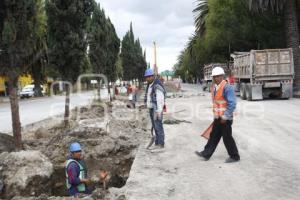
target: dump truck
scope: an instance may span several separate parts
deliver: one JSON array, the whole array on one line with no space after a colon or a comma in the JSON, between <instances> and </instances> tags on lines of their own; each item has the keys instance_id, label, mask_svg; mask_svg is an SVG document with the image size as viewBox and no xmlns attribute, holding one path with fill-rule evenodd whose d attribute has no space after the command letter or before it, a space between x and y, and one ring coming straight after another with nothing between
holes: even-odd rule
<instances>
[{"instance_id":1,"label":"dump truck","mask_svg":"<svg viewBox=\"0 0 300 200\"><path fill-rule=\"evenodd\" d=\"M250 52L238 54L232 54L231 56L234 60L234 64L232 70L231 70L235 79L235 87L236 91L239 91L241 99L245 100L246 99L250 101L253 100L261 100L267 98L273 98L275 97L287 99L291 98L293 95L294 64L293 61L293 53L291 47L286 49L277 49L255 50L251 50Z\"/></svg>"},{"instance_id":2,"label":"dump truck","mask_svg":"<svg viewBox=\"0 0 300 200\"><path fill-rule=\"evenodd\" d=\"M212 69L216 67L222 67L224 69L228 82L233 84L233 83L230 78L231 76L231 66L233 66L229 63L211 63L209 64L204 65L203 72L204 70L204 81L203 90L204 90L208 89L206 90L210 91L212 84L212 78L211 73L212 75Z\"/></svg>"}]
</instances>

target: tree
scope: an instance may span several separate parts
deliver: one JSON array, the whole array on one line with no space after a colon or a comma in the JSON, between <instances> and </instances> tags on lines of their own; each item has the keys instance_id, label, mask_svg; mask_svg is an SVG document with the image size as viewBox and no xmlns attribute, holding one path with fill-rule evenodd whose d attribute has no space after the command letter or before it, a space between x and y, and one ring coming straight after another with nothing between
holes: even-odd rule
<instances>
[{"instance_id":1,"label":"tree","mask_svg":"<svg viewBox=\"0 0 300 200\"><path fill-rule=\"evenodd\" d=\"M123 72L122 61L120 57L120 53L118 56L118 59L116 65L116 69L117 77L118 79L122 79L123 77Z\"/></svg>"},{"instance_id":2,"label":"tree","mask_svg":"<svg viewBox=\"0 0 300 200\"><path fill-rule=\"evenodd\" d=\"M133 31L132 22L130 25L130 29L125 35L123 38L122 43L121 52L120 56L122 60L123 72L123 77L125 80L129 80L138 79L140 82L143 78L143 74L146 68L147 68L146 64L147 65L145 57L143 54L143 52L139 39L135 40L134 34Z\"/></svg>"},{"instance_id":3,"label":"tree","mask_svg":"<svg viewBox=\"0 0 300 200\"><path fill-rule=\"evenodd\" d=\"M62 79L73 84L77 79L82 70L82 65L84 61L87 49L87 32L88 20L90 17L94 7L94 0L47 0L46 5L48 30L49 44L49 60L52 66L57 68L60 73ZM68 126L69 122L70 86L66 83L65 88L66 93L65 106L65 113L64 118L65 126Z\"/></svg>"},{"instance_id":4,"label":"tree","mask_svg":"<svg viewBox=\"0 0 300 200\"><path fill-rule=\"evenodd\" d=\"M34 52L31 63L31 71L30 69L34 82L35 96L43 96L42 91L41 87L40 87L44 78L44 73L43 69L45 66L47 58L47 25L45 7L45 1L43 0L36 0L37 14L34 18L33 20L34 26L35 27L33 33L34 40L35 42L33 47L34 51Z\"/></svg>"},{"instance_id":5,"label":"tree","mask_svg":"<svg viewBox=\"0 0 300 200\"><path fill-rule=\"evenodd\" d=\"M283 12L284 27L285 33L286 43L287 47L292 48L293 50L294 59L295 73L296 73L295 80L295 93L296 95L300 95L300 59L299 38L299 34L297 14L297 0L249 0L249 5L251 10L264 12L269 9L270 9L278 13Z\"/></svg>"},{"instance_id":6,"label":"tree","mask_svg":"<svg viewBox=\"0 0 300 200\"><path fill-rule=\"evenodd\" d=\"M116 63L118 58L120 45L120 41L116 33L114 26L111 22L109 18L106 18L105 13L103 9L101 10L99 3L95 8L91 21L89 31L89 44L90 48L89 55L94 72L98 74L102 74L106 75L108 82L114 82L117 76ZM100 86L98 89L98 95L100 99ZM110 90L108 86L108 91L110 95Z\"/></svg>"},{"instance_id":7,"label":"tree","mask_svg":"<svg viewBox=\"0 0 300 200\"><path fill-rule=\"evenodd\" d=\"M130 26L130 31L127 32L123 38L121 48L121 52L120 56L122 60L123 72L124 72L123 75L124 80L132 80L134 77L135 56L134 37L132 29L132 23Z\"/></svg>"},{"instance_id":8,"label":"tree","mask_svg":"<svg viewBox=\"0 0 300 200\"><path fill-rule=\"evenodd\" d=\"M31 59L34 55L34 49L35 39L33 36L35 26L34 21L37 15L37 5L35 0L28 0L10 1L6 0L0 2L0 68L0 72L8 76L10 105L11 105L12 121L13 133L16 149L21 151L22 147L21 124L20 122L18 98L17 94L18 88L18 76L28 70Z\"/></svg>"},{"instance_id":9,"label":"tree","mask_svg":"<svg viewBox=\"0 0 300 200\"><path fill-rule=\"evenodd\" d=\"M208 8L208 0L197 0L198 2L197 6L193 11L196 15L195 19L195 23L196 31L197 35L203 35L205 31L205 24L206 16L207 16L209 12Z\"/></svg>"},{"instance_id":10,"label":"tree","mask_svg":"<svg viewBox=\"0 0 300 200\"><path fill-rule=\"evenodd\" d=\"M203 1L200 1L202 6L198 9L196 13L200 12L201 8L203 13L201 20L204 20L202 29L201 33L197 32L197 23L198 18L195 18L196 32L190 38L185 49L180 54L176 67L176 74L180 74L183 79L195 79L203 76L203 66L208 63L215 62L227 62L230 58L230 53L236 51L250 51L251 49L274 48L283 48L285 45L281 39L284 35L282 28L282 21L280 15L274 15L270 12L266 12L259 16L250 11L247 1L233 0L208 0L205 8Z\"/></svg>"},{"instance_id":11,"label":"tree","mask_svg":"<svg viewBox=\"0 0 300 200\"><path fill-rule=\"evenodd\" d=\"M117 35L113 24L111 22L109 18L107 20L108 31L107 36L108 40L107 41L107 45L108 57L106 66L105 71L106 76L108 77L108 81L110 82L112 81L114 82L115 81L117 76L116 69L116 64L120 50L120 40Z\"/></svg>"}]
</instances>

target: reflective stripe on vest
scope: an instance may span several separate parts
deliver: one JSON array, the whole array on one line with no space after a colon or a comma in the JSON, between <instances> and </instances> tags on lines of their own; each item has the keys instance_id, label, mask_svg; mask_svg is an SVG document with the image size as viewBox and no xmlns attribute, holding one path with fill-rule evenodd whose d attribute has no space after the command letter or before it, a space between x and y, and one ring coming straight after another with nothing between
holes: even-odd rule
<instances>
[{"instance_id":1,"label":"reflective stripe on vest","mask_svg":"<svg viewBox=\"0 0 300 200\"><path fill-rule=\"evenodd\" d=\"M79 177L80 179L84 179L85 177L85 173L86 169L80 164L81 163L73 159L69 159L68 161L67 159L66 168L66 183L67 189L70 189L72 185L69 183L68 179L69 177L67 171L68 167L71 162L76 162L80 169ZM78 191L80 192L84 192L86 191L86 187L84 183L80 183L80 184L76 186Z\"/></svg>"},{"instance_id":2,"label":"reflective stripe on vest","mask_svg":"<svg viewBox=\"0 0 300 200\"><path fill-rule=\"evenodd\" d=\"M227 107L227 102L226 100L223 96L223 92L225 87L227 83L224 79L220 84L218 89L215 93L215 89L212 89L212 94L213 108L214 118L219 118L223 116L225 111L226 111Z\"/></svg>"}]
</instances>

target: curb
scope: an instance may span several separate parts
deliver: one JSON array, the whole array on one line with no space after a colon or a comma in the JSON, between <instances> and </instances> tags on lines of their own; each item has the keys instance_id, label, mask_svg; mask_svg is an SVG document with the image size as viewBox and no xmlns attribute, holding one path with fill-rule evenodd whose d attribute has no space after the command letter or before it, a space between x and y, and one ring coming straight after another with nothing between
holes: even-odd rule
<instances>
[{"instance_id":1,"label":"curb","mask_svg":"<svg viewBox=\"0 0 300 200\"><path fill-rule=\"evenodd\" d=\"M9 98L0 98L0 103L8 103L9 102Z\"/></svg>"}]
</instances>

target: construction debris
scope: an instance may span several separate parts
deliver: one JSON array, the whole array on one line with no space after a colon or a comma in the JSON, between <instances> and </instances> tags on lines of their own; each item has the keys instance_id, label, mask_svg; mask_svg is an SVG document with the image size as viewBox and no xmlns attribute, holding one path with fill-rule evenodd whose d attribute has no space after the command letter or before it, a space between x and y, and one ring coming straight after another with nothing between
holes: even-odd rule
<instances>
[{"instance_id":1,"label":"construction debris","mask_svg":"<svg viewBox=\"0 0 300 200\"><path fill-rule=\"evenodd\" d=\"M84 199L117 199L117 197L108 190L103 189L103 180L98 180L100 170L107 171L109 175L105 180L105 187L109 188L114 187L119 188L125 185L127 179L138 147L141 142L149 139L149 134L147 134L147 114L145 110L126 109L126 103L120 101L116 101L107 105L99 104L75 109L72 113L70 127L65 129L62 123L51 127L44 126L33 132L25 133L23 143L26 151L11 154L7 153L0 154L0 180L4 180L4 186L5 190L3 194L5 198L10 199L14 197L15 200L28 198L28 200L33 199L55 199L59 200L66 199L73 199L66 197L65 175L65 162L69 153L68 150L69 144L76 141L82 145L84 158L88 169L88 174L92 181L91 187L95 189L93 193L87 197L81 197ZM23 170L35 164L38 169L34 168L28 176L16 173L21 166L25 167ZM19 180L26 180L32 186L22 187L20 183L11 184L8 180ZM22 155L27 155L27 159L23 159L24 163L14 162L10 159L17 159L18 153ZM14 172L8 170L6 161L10 163ZM40 170L47 171L47 174L41 174ZM34 185L31 180L34 178L36 179ZM10 174L9 179L7 174ZM29 156L35 154L35 156Z\"/></svg>"},{"instance_id":2,"label":"construction debris","mask_svg":"<svg viewBox=\"0 0 300 200\"><path fill-rule=\"evenodd\" d=\"M2 198L9 199L15 196L21 195L24 196L37 196L43 193L49 194L50 182L50 178L53 172L53 165L45 155L38 151L21 151L19 152L10 152L12 153L5 152L0 155L0 178L3 182L4 187L0 197Z\"/></svg>"}]
</instances>

